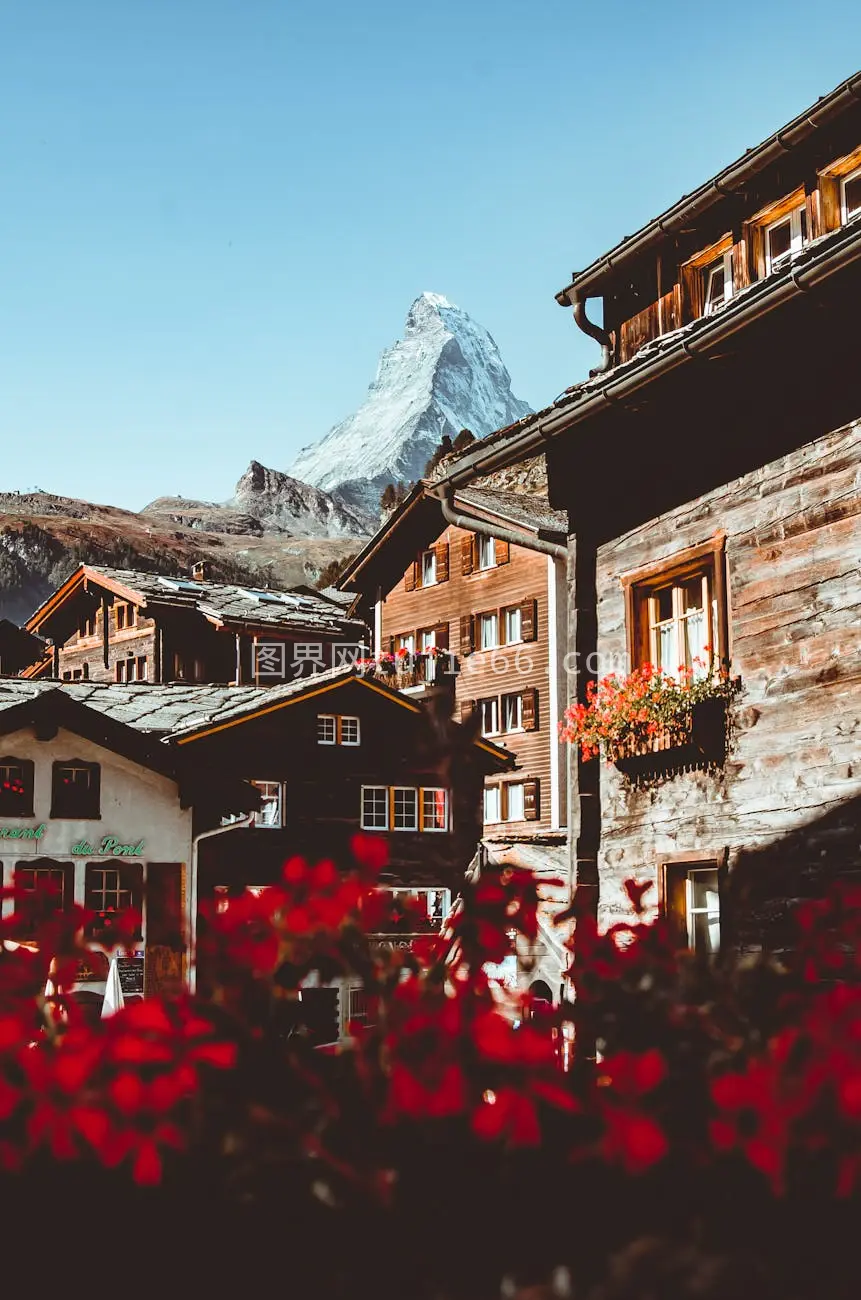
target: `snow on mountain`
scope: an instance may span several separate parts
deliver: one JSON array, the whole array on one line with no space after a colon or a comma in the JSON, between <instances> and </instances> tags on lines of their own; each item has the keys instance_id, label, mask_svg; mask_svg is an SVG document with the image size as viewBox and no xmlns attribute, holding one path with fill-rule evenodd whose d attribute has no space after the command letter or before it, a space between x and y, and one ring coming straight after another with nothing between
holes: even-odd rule
<instances>
[{"instance_id":1,"label":"snow on mountain","mask_svg":"<svg viewBox=\"0 0 861 1300\"><path fill-rule=\"evenodd\" d=\"M368 534L367 520L347 504L317 487L277 470L270 469L253 460L237 484L231 505L238 511L245 512L259 519L267 529L278 529L306 537L360 537Z\"/></svg>"},{"instance_id":2,"label":"snow on mountain","mask_svg":"<svg viewBox=\"0 0 861 1300\"><path fill-rule=\"evenodd\" d=\"M409 311L403 338L382 353L375 378L361 407L317 442L302 449L290 469L291 475L337 495L361 510L377 515L380 490L389 482L417 480L443 435L455 436L464 427L480 437L531 412L531 408L512 394L510 378L495 342L486 329L441 295L427 292L415 300Z\"/></svg>"}]
</instances>

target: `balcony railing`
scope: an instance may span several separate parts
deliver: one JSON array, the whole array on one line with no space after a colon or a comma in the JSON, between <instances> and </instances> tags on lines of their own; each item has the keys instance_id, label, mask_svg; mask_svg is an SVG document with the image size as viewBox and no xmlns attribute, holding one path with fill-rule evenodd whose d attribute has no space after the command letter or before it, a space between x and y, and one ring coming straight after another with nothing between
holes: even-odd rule
<instances>
[{"instance_id":1,"label":"balcony railing","mask_svg":"<svg viewBox=\"0 0 861 1300\"><path fill-rule=\"evenodd\" d=\"M458 669L456 656L447 651L386 655L371 663L368 668L385 681L401 690L427 686L443 687L452 686Z\"/></svg>"}]
</instances>

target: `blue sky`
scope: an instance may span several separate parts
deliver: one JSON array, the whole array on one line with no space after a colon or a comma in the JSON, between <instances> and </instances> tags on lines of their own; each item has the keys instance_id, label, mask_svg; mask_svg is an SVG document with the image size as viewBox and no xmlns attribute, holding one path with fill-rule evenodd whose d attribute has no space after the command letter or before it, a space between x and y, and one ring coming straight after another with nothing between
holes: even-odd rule
<instances>
[{"instance_id":1,"label":"blue sky","mask_svg":"<svg viewBox=\"0 0 861 1300\"><path fill-rule=\"evenodd\" d=\"M576 0L435 0L432 5L372 0L0 0L0 488L41 488L137 508L160 493L224 499L252 456L278 468L360 403L380 350L399 336L410 301L425 288L445 294L482 322L497 339L519 397L541 406L585 372L596 351L552 299L569 275L857 70L861 40L861 5L835 0L823 12L794 0L702 6L671 0L586 4Z\"/></svg>"}]
</instances>

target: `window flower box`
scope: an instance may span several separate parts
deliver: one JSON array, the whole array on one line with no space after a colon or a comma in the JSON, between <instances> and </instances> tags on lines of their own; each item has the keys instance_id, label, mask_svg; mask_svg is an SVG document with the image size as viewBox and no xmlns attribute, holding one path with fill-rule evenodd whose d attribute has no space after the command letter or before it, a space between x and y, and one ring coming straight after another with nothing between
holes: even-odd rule
<instances>
[{"instance_id":1,"label":"window flower box","mask_svg":"<svg viewBox=\"0 0 861 1300\"><path fill-rule=\"evenodd\" d=\"M576 704L567 711L561 737L580 746L582 757L587 760L600 755L629 776L656 775L688 767L719 767L725 761L729 703L739 686L730 679L728 670L694 664L694 670L682 670L674 677L647 664L625 677L612 675L589 687L586 704Z\"/></svg>"}]
</instances>

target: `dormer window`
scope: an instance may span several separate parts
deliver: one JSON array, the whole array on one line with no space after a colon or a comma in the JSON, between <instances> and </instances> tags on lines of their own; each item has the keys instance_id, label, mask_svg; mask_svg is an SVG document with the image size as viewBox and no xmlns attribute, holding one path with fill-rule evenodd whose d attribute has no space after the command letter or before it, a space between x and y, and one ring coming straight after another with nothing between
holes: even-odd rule
<instances>
[{"instance_id":1,"label":"dormer window","mask_svg":"<svg viewBox=\"0 0 861 1300\"><path fill-rule=\"evenodd\" d=\"M766 260L766 273L770 274L784 269L794 255L802 250L808 239L808 230L806 205L802 204L765 228Z\"/></svg>"},{"instance_id":2,"label":"dormer window","mask_svg":"<svg viewBox=\"0 0 861 1300\"><path fill-rule=\"evenodd\" d=\"M841 196L842 218L844 223L852 220L861 215L861 168L858 169L844 178L841 183Z\"/></svg>"},{"instance_id":3,"label":"dormer window","mask_svg":"<svg viewBox=\"0 0 861 1300\"><path fill-rule=\"evenodd\" d=\"M732 251L729 250L703 269L703 315L710 315L721 309L731 298L733 289Z\"/></svg>"}]
</instances>

